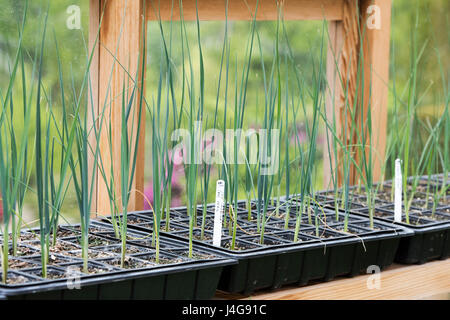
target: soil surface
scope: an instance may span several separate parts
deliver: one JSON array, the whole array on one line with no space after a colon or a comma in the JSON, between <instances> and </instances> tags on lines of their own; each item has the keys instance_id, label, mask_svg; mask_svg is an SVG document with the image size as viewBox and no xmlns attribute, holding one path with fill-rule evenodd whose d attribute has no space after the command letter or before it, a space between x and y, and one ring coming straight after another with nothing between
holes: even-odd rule
<instances>
[{"instance_id":1,"label":"soil surface","mask_svg":"<svg viewBox=\"0 0 450 320\"><path fill-rule=\"evenodd\" d=\"M144 268L153 266L153 264L149 262L132 258L133 257L126 256L128 257L125 257L123 269L133 269ZM111 260L106 260L102 261L103 263L116 267L121 267L121 259L119 258L115 258Z\"/></svg>"},{"instance_id":2,"label":"soil surface","mask_svg":"<svg viewBox=\"0 0 450 320\"><path fill-rule=\"evenodd\" d=\"M190 259L199 260L209 260L217 258L216 256L204 253L194 252L193 251L192 258ZM178 253L178 254L184 257L189 258L189 253L188 251L184 251L180 253Z\"/></svg>"},{"instance_id":3,"label":"soil surface","mask_svg":"<svg viewBox=\"0 0 450 320\"><path fill-rule=\"evenodd\" d=\"M222 244L222 247L229 250L238 251L242 251L252 249L259 247L258 245L255 245L244 243L237 241L235 242L235 246L233 250L231 247L232 241L230 240L225 243Z\"/></svg>"},{"instance_id":4,"label":"soil surface","mask_svg":"<svg viewBox=\"0 0 450 320\"><path fill-rule=\"evenodd\" d=\"M52 270L48 270L46 279L52 280L61 279L65 278L66 277L65 273ZM29 272L30 274L43 278L42 270L40 269L38 270L36 270Z\"/></svg>"},{"instance_id":5,"label":"soil surface","mask_svg":"<svg viewBox=\"0 0 450 320\"><path fill-rule=\"evenodd\" d=\"M88 253L88 259L98 259L109 258L113 256L114 256L114 254L110 252L99 251L93 250L89 250ZM75 250L73 251L67 252L64 254L72 257L81 258L82 258L82 251L80 250Z\"/></svg>"},{"instance_id":6,"label":"soil surface","mask_svg":"<svg viewBox=\"0 0 450 320\"><path fill-rule=\"evenodd\" d=\"M24 261L15 259L8 259L8 268L10 269L14 269L18 270L23 269L35 267L36 265L28 261Z\"/></svg>"},{"instance_id":7,"label":"soil surface","mask_svg":"<svg viewBox=\"0 0 450 320\"><path fill-rule=\"evenodd\" d=\"M142 253L150 250L143 248L135 246L130 246L129 244L126 248L126 254L131 254ZM109 246L111 247L100 248L99 251L103 251L116 253L117 254L121 254L122 250L122 247L120 246Z\"/></svg>"},{"instance_id":8,"label":"soil surface","mask_svg":"<svg viewBox=\"0 0 450 320\"><path fill-rule=\"evenodd\" d=\"M28 247L24 246L18 245L17 249L17 253L16 256L18 257L22 257L27 256L34 255L39 252L33 248ZM10 248L9 252L10 256L13 256L12 248Z\"/></svg>"},{"instance_id":9,"label":"soil surface","mask_svg":"<svg viewBox=\"0 0 450 320\"><path fill-rule=\"evenodd\" d=\"M301 232L303 233L314 237L318 237L322 239L329 239L336 238L337 235L327 232L324 230L319 230L317 235L316 230L305 230Z\"/></svg>"},{"instance_id":10,"label":"soil surface","mask_svg":"<svg viewBox=\"0 0 450 320\"><path fill-rule=\"evenodd\" d=\"M28 278L25 277L21 275L13 274L8 274L8 276L6 280L6 284L13 285L21 284L25 283L29 281Z\"/></svg>"},{"instance_id":11,"label":"soil surface","mask_svg":"<svg viewBox=\"0 0 450 320\"><path fill-rule=\"evenodd\" d=\"M158 262L157 262L155 257L151 257L153 258L148 259L148 261L154 264L161 265L171 264L175 264L180 263L184 261L182 258L170 258L160 257Z\"/></svg>"}]
</instances>

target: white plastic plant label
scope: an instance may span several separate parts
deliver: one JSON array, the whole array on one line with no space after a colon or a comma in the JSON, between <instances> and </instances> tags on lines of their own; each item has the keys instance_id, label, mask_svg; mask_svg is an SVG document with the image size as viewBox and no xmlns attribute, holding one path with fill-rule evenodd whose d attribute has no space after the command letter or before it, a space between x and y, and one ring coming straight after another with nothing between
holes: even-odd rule
<instances>
[{"instance_id":1,"label":"white plastic plant label","mask_svg":"<svg viewBox=\"0 0 450 320\"><path fill-rule=\"evenodd\" d=\"M395 164L395 176L394 181L395 179L394 189L395 187L394 202L395 206L394 207L394 221L397 222L401 222L402 220L402 179L401 164L400 159L396 159Z\"/></svg>"},{"instance_id":2,"label":"white plastic plant label","mask_svg":"<svg viewBox=\"0 0 450 320\"><path fill-rule=\"evenodd\" d=\"M224 196L225 182L222 180L218 180L216 184L216 190L215 213L214 220L213 241L213 245L219 247L221 246L222 227L222 223L224 208Z\"/></svg>"}]
</instances>

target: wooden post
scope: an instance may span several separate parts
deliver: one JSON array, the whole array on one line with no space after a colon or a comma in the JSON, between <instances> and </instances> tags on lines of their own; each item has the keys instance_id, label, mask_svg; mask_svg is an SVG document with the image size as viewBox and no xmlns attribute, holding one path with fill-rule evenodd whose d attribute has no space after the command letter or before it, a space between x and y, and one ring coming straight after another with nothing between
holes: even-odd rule
<instances>
[{"instance_id":1,"label":"wooden post","mask_svg":"<svg viewBox=\"0 0 450 320\"><path fill-rule=\"evenodd\" d=\"M389 68L390 40L391 10L391 0L365 0L361 2L362 28L362 46L364 69L364 100L365 112L369 107L371 111L371 116L373 155L373 172L375 181L380 181L383 177L384 171L382 166L385 162L385 155L387 128L388 100Z\"/></svg>"},{"instance_id":2,"label":"wooden post","mask_svg":"<svg viewBox=\"0 0 450 320\"><path fill-rule=\"evenodd\" d=\"M359 14L356 0L345 0L343 7L343 18L339 21L333 21L329 23L329 40L327 58L327 88L326 111L329 124L335 128L337 137L343 142L345 148L353 144L351 133L352 114L355 110L357 83L359 44L358 20ZM328 135L329 145L325 143L324 162L324 185L326 189L332 187L331 178L331 171L337 178L337 184L342 185L344 177L343 166L344 149L337 145L337 154L334 154L332 143L334 136L330 131ZM331 155L331 164L329 153L329 147ZM353 182L352 174L349 179ZM329 170L326 168L333 168Z\"/></svg>"},{"instance_id":3,"label":"wooden post","mask_svg":"<svg viewBox=\"0 0 450 320\"><path fill-rule=\"evenodd\" d=\"M143 29L145 6L144 0L90 0L91 17L90 42L93 45L100 24L100 29L97 48L93 48L96 56L92 64L92 74L91 79L93 86L94 103L97 103L96 110L98 114L104 113L104 122L100 137L100 151L106 175L109 179L111 171L113 173L116 198L116 203L120 204L120 166L121 156L120 152L122 95L124 88L129 88L134 81L144 81L144 74L139 73L136 80L136 72L142 68L143 40L145 36L145 28ZM143 206L143 199L142 195L144 179L144 148L145 126L145 109L142 114L140 135L135 176L128 210L140 210ZM96 212L100 214L111 214L111 207L108 191L101 174L98 168L97 173L97 195ZM108 137L109 125L111 129L111 138L112 154ZM136 109L135 121L137 122L137 111ZM140 95L136 92L136 96Z\"/></svg>"},{"instance_id":4,"label":"wooden post","mask_svg":"<svg viewBox=\"0 0 450 320\"><path fill-rule=\"evenodd\" d=\"M361 157L354 145L361 142L357 137L357 132L352 132L351 123L355 122L353 130L361 130L365 128L367 134L367 110L371 109L373 173L374 181L381 180L382 168L384 160L386 141L387 101L388 87L389 47L391 0L366 0L359 2L355 0L346 0L344 4L342 21L333 21L329 23L329 43L327 65L328 90L326 107L328 120L332 124L334 112L336 124L336 131L339 138L357 160L361 162ZM343 182L343 149L339 147L335 156L331 147L331 164L328 155L328 146L325 146L324 166L336 170L335 161L337 156L337 182L340 186ZM350 165L349 179L351 184L357 183L358 173L354 166ZM330 173L325 170L324 181L325 188L332 186ZM332 135L330 132L328 137L331 144Z\"/></svg>"}]
</instances>

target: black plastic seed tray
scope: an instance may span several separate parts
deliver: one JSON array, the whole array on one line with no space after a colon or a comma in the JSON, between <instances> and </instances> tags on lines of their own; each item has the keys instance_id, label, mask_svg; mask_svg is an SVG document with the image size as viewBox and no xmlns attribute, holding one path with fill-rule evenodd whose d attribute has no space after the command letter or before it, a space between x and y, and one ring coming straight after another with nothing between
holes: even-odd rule
<instances>
[{"instance_id":1,"label":"black plastic seed tray","mask_svg":"<svg viewBox=\"0 0 450 320\"><path fill-rule=\"evenodd\" d=\"M404 211L402 215L402 222L398 223L394 222L394 204L386 199L382 201L379 200L375 202L374 217L377 221L382 221L410 229L414 233L409 236L401 239L396 255L395 261L399 263L409 264L424 263L438 259L447 259L450 255L450 207L448 204L450 197L448 194L449 190L440 198L439 203L435 204L428 194L423 192L417 192L414 194L416 199L412 201L409 211L409 223L406 223L406 216ZM368 217L369 213L368 206L352 203L349 209L351 213ZM420 178L425 182L432 181L432 183L442 183L443 179L443 175L437 175L430 178L424 176ZM334 210L335 202L326 195L321 199L324 206ZM390 181L386 181L385 187L390 188ZM364 200L364 197L359 197L360 200ZM409 182L413 179L409 177ZM431 183L431 187L436 186Z\"/></svg>"},{"instance_id":2,"label":"black plastic seed tray","mask_svg":"<svg viewBox=\"0 0 450 320\"><path fill-rule=\"evenodd\" d=\"M198 299L208 299L214 296L222 270L225 265L236 264L234 260L219 256L206 248L194 248L195 258L188 258L185 254L187 247L185 242L161 236L160 263L155 263L155 250L146 238L147 234L130 230L127 234L128 238L125 265L120 267L120 242L114 238L114 232L109 224L93 221L90 228L90 241L89 250L91 258L88 267L91 273L87 274L82 272L81 248L79 244L78 225L60 227L60 231L68 231L73 233L58 240L62 246L66 245L68 250L58 254L52 254L49 262L47 279L42 278L39 251L34 238L20 244L21 252L28 252L18 257L11 257L17 266L22 264L22 268L10 268L9 274L14 283L0 285L0 298L9 299ZM26 232L32 234L39 231L35 229Z\"/></svg>"},{"instance_id":3,"label":"black plastic seed tray","mask_svg":"<svg viewBox=\"0 0 450 320\"><path fill-rule=\"evenodd\" d=\"M419 264L438 259L447 259L450 255L450 214L448 214L448 207L441 207L442 211L438 208L433 215L432 210L421 211L416 208L411 208L409 214L409 225L406 221L406 216L403 212L401 223L394 223L410 229L415 233L414 234L401 240L398 251L396 255L395 261L400 263L411 264L419 263ZM375 209L376 219L392 222L394 220L393 205L387 205ZM359 210L354 213L368 215L368 210Z\"/></svg>"}]
</instances>

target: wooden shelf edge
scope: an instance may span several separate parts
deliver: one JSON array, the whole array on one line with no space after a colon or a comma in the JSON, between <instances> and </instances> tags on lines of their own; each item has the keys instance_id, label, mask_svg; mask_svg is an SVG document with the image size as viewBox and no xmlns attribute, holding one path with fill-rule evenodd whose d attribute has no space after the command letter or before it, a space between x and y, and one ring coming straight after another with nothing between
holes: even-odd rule
<instances>
[{"instance_id":1,"label":"wooden shelf edge","mask_svg":"<svg viewBox=\"0 0 450 320\"><path fill-rule=\"evenodd\" d=\"M368 288L368 284L375 284L373 274L363 275L352 278L342 278L327 282L301 287L288 287L269 292L265 291L259 292L247 297L219 293L215 298L222 299L241 299L264 300L334 300L338 299L349 300L390 300L397 299L401 300L412 299L424 299L441 295L448 298L450 291L450 259L430 262L422 265L394 265L379 273L379 288Z\"/></svg>"}]
</instances>

